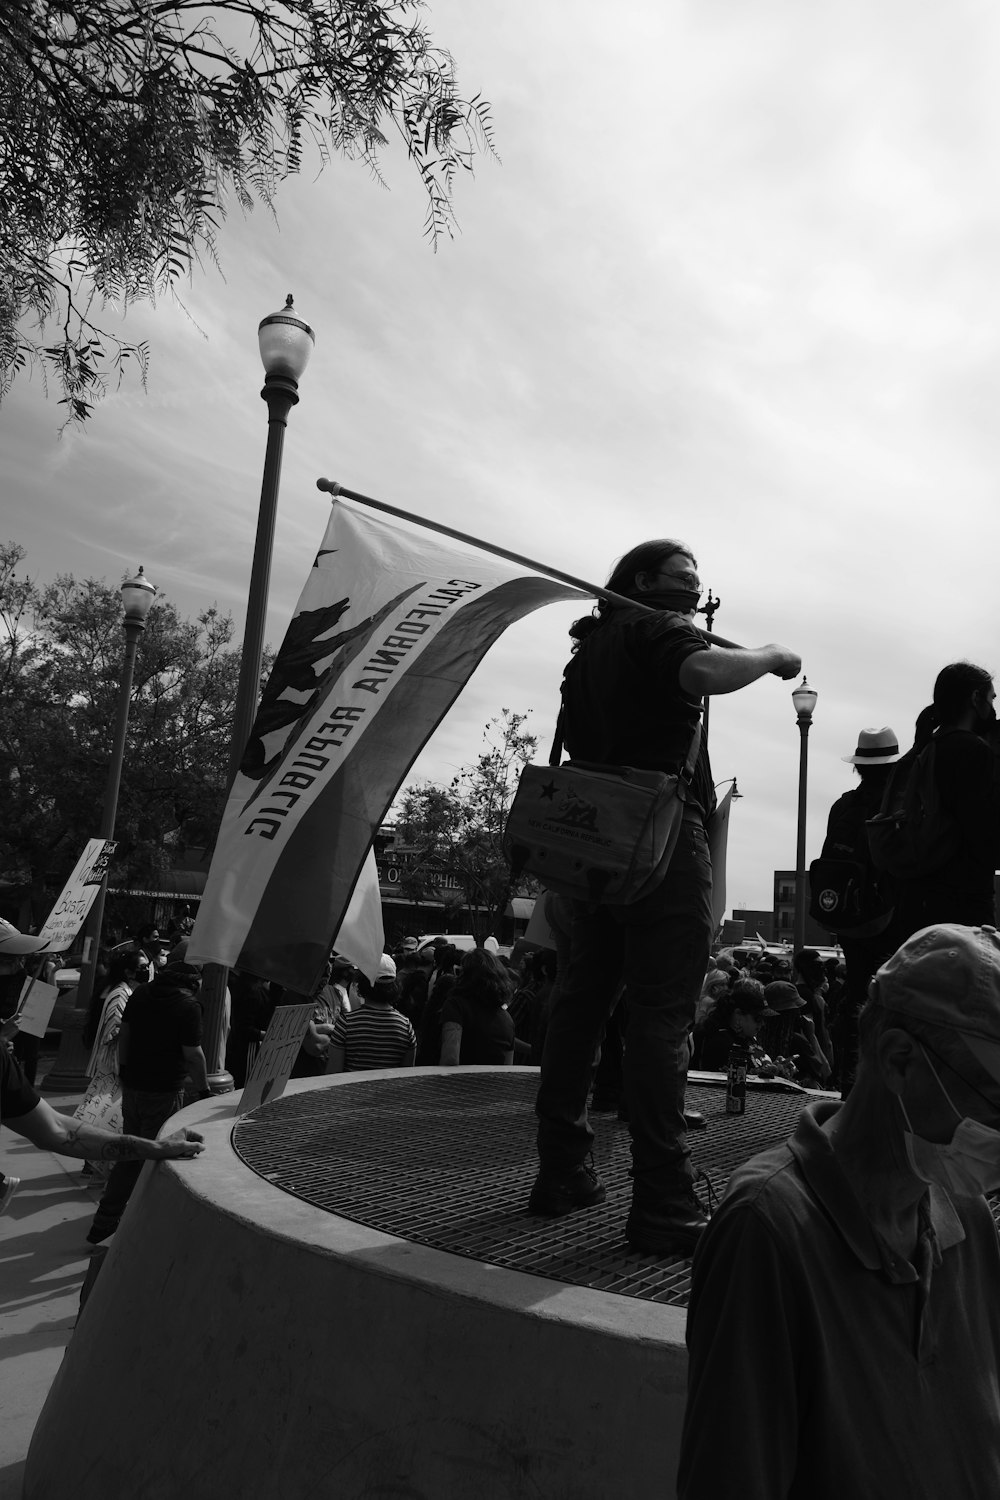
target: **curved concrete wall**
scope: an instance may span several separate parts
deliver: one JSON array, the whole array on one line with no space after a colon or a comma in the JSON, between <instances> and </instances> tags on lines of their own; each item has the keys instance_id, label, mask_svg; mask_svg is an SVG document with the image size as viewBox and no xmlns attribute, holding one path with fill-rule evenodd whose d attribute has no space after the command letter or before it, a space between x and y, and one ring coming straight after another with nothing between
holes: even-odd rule
<instances>
[{"instance_id":1,"label":"curved concrete wall","mask_svg":"<svg viewBox=\"0 0 1000 1500\"><path fill-rule=\"evenodd\" d=\"M26 1468L24 1500L307 1500L325 1497L403 1497L418 1500L668 1500L673 1496L686 1372L683 1311L523 1275L394 1239L300 1202L248 1170L231 1149L233 1106L230 1097L190 1107L178 1119L205 1132L208 1149L196 1162L147 1166L76 1330L33 1437ZM294 1082L289 1089L348 1087L368 1074Z\"/></svg>"}]
</instances>

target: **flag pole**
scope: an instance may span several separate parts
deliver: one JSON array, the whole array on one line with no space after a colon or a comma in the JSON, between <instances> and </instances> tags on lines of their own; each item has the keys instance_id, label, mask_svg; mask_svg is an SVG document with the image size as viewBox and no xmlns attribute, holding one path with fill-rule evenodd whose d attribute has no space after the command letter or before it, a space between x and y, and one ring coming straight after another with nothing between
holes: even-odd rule
<instances>
[{"instance_id":1,"label":"flag pole","mask_svg":"<svg viewBox=\"0 0 1000 1500\"><path fill-rule=\"evenodd\" d=\"M328 493L335 499L340 496L415 524L551 577L577 588L589 595L602 599L613 604L652 609L640 600L621 595L476 537L344 487L339 482L321 478L316 481L317 489ZM715 646L739 649L733 642L695 626L704 639Z\"/></svg>"}]
</instances>

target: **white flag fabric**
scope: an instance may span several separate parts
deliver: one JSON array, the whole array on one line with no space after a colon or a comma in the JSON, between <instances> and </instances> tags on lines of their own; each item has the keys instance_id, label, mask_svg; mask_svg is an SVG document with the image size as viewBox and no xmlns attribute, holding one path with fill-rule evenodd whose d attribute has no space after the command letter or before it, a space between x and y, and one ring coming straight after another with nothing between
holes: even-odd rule
<instances>
[{"instance_id":1,"label":"white flag fabric","mask_svg":"<svg viewBox=\"0 0 1000 1500\"><path fill-rule=\"evenodd\" d=\"M374 852L369 850L336 937L337 951L347 958L373 982L377 977L385 945L383 918L378 872Z\"/></svg>"},{"instance_id":2,"label":"white flag fabric","mask_svg":"<svg viewBox=\"0 0 1000 1500\"><path fill-rule=\"evenodd\" d=\"M340 930L373 839L410 767L493 642L513 622L552 600L587 599L586 593L485 553L464 550L431 533L411 529L338 499L266 687L227 805L188 953L191 959L239 968L310 995Z\"/></svg>"},{"instance_id":3,"label":"white flag fabric","mask_svg":"<svg viewBox=\"0 0 1000 1500\"><path fill-rule=\"evenodd\" d=\"M713 894L713 921L716 931L724 919L726 906L726 867L729 825L733 796L733 784L718 805L709 822L708 837L712 868Z\"/></svg>"}]
</instances>

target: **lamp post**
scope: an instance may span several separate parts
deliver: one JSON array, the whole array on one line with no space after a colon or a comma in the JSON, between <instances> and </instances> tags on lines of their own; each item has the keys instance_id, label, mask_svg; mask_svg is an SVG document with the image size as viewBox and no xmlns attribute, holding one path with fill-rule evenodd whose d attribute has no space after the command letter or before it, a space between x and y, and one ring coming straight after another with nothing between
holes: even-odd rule
<instances>
[{"instance_id":1,"label":"lamp post","mask_svg":"<svg viewBox=\"0 0 1000 1500\"><path fill-rule=\"evenodd\" d=\"M229 756L228 787L233 785L248 741L258 705L270 575L285 431L290 410L299 400L298 383L307 366L316 339L313 331L295 312L292 295L288 293L284 308L261 319L258 329L258 344L266 378L260 394L268 407L268 433L245 626ZM215 1094L232 1090L234 1080L225 1068L222 1049L227 971L220 965L206 965L201 997L203 1013L203 1045L209 1069L208 1083Z\"/></svg>"},{"instance_id":2,"label":"lamp post","mask_svg":"<svg viewBox=\"0 0 1000 1500\"><path fill-rule=\"evenodd\" d=\"M818 694L810 687L805 676L801 684L792 691L792 699L796 712L800 738L795 903L793 943L793 951L798 952L804 947L806 902L805 896L806 799L808 755L808 735Z\"/></svg>"},{"instance_id":3,"label":"lamp post","mask_svg":"<svg viewBox=\"0 0 1000 1500\"><path fill-rule=\"evenodd\" d=\"M718 596L713 597L710 587L705 603L697 608L695 614L702 613L706 616L706 628L709 634L713 632L714 616L722 601ZM707 694L704 699L703 712L703 731L706 742L708 738L710 698Z\"/></svg>"},{"instance_id":4,"label":"lamp post","mask_svg":"<svg viewBox=\"0 0 1000 1500\"><path fill-rule=\"evenodd\" d=\"M113 839L124 754L138 641L146 626L146 620L157 589L145 576L141 565L136 576L125 581L121 586L124 614L122 623L125 635L125 650L121 672L117 717L112 752L105 789L99 837L104 840ZM87 929L89 944L88 956L82 969L76 1009L86 1010L92 996L102 928L107 881L106 875L102 881L92 908Z\"/></svg>"},{"instance_id":5,"label":"lamp post","mask_svg":"<svg viewBox=\"0 0 1000 1500\"><path fill-rule=\"evenodd\" d=\"M295 314L292 295L287 295L285 308L262 319L258 329L258 343L266 380L260 395L268 404L268 434L239 679L234 714L228 779L231 787L248 741L258 704L269 583L285 430L289 411L298 401L298 382L304 372L315 343L315 332Z\"/></svg>"}]
</instances>

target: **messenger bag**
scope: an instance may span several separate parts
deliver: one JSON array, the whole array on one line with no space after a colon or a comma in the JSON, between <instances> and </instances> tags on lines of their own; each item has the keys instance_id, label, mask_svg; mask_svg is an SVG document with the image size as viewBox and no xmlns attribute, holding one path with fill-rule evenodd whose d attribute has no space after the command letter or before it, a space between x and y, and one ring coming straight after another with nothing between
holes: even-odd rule
<instances>
[{"instance_id":1,"label":"messenger bag","mask_svg":"<svg viewBox=\"0 0 1000 1500\"><path fill-rule=\"evenodd\" d=\"M701 744L702 724L698 718L685 764L677 774L572 761L561 765L561 713L549 765L527 765L522 773L504 831L503 848L513 879L525 874L534 876L548 890L594 904L619 906L634 904L655 889L663 879L678 839L686 805L696 806L690 788Z\"/></svg>"}]
</instances>

